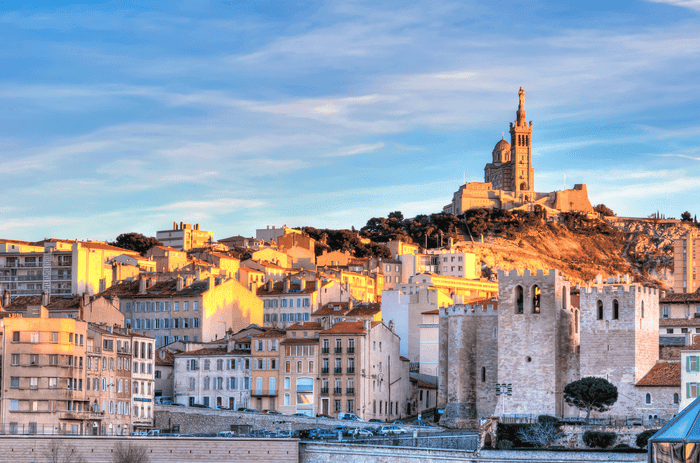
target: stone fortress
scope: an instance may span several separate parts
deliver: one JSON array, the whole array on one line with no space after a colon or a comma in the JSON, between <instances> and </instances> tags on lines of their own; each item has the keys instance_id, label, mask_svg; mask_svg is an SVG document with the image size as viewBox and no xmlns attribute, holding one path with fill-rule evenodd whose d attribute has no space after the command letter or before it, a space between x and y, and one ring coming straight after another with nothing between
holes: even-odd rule
<instances>
[{"instance_id":1,"label":"stone fortress","mask_svg":"<svg viewBox=\"0 0 700 463\"><path fill-rule=\"evenodd\" d=\"M509 210L519 208L526 208L538 205L557 211L571 211L594 212L588 197L586 184L578 184L572 189L543 193L534 192L534 169L532 165L532 142L531 138L533 129L532 121L527 122L524 104L524 91L521 86L519 92L519 105L516 115L516 121L510 123L510 143L503 138L496 144L492 152L492 162L485 166L485 182L470 182L463 185L455 192L451 203L443 208L443 212L458 215L471 208L493 208Z\"/></svg>"},{"instance_id":2,"label":"stone fortress","mask_svg":"<svg viewBox=\"0 0 700 463\"><path fill-rule=\"evenodd\" d=\"M657 290L617 279L605 284L600 276L595 284L577 290L556 270L532 274L527 269L524 273L499 271L498 310L486 305L454 305L440 310L438 390L439 402L445 409L441 423L451 427L474 427L480 418L504 414L551 415L561 417L579 417L582 413L564 403L563 390L568 383L587 376L604 377L618 387L619 399L612 409L601 416L610 417L652 417L669 418L678 413L677 388L662 387L645 380L659 364L659 294ZM496 386L509 384L512 396L496 396Z\"/></svg>"}]
</instances>

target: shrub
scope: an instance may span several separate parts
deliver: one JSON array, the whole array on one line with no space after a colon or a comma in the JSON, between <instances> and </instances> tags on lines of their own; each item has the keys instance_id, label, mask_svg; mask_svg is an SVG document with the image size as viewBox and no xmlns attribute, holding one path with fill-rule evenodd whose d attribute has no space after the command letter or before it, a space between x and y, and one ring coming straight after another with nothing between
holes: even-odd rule
<instances>
[{"instance_id":1,"label":"shrub","mask_svg":"<svg viewBox=\"0 0 700 463\"><path fill-rule=\"evenodd\" d=\"M631 446L625 443L620 443L622 444L618 444L613 447L615 449L628 449L632 448Z\"/></svg>"},{"instance_id":2,"label":"shrub","mask_svg":"<svg viewBox=\"0 0 700 463\"><path fill-rule=\"evenodd\" d=\"M539 415L538 418L538 422L543 424L547 423L551 423L558 427L562 425L561 424L560 420L556 417L548 415Z\"/></svg>"},{"instance_id":3,"label":"shrub","mask_svg":"<svg viewBox=\"0 0 700 463\"><path fill-rule=\"evenodd\" d=\"M657 432L658 432L658 429L652 429L644 431L637 435L635 444L636 443L637 447L641 448L642 449L646 449L647 447L648 441L651 436Z\"/></svg>"},{"instance_id":4,"label":"shrub","mask_svg":"<svg viewBox=\"0 0 700 463\"><path fill-rule=\"evenodd\" d=\"M523 442L519 437L519 432L527 429L531 425L527 424L505 424L499 422L497 426L497 443L506 440L511 442L514 447L534 447L534 445L529 443Z\"/></svg>"},{"instance_id":5,"label":"shrub","mask_svg":"<svg viewBox=\"0 0 700 463\"><path fill-rule=\"evenodd\" d=\"M587 431L583 435L583 441L585 445L591 448L608 448L614 443L617 438L617 434L613 432Z\"/></svg>"},{"instance_id":6,"label":"shrub","mask_svg":"<svg viewBox=\"0 0 700 463\"><path fill-rule=\"evenodd\" d=\"M497 449L502 450L509 450L513 448L513 442L509 440L505 439L507 440L499 440L497 444Z\"/></svg>"}]
</instances>

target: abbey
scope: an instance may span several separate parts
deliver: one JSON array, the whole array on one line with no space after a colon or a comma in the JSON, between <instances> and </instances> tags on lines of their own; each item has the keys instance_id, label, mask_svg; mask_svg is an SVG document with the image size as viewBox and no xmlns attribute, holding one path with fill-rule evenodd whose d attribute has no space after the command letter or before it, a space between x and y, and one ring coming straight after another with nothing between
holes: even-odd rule
<instances>
[{"instance_id":1,"label":"abbey","mask_svg":"<svg viewBox=\"0 0 700 463\"><path fill-rule=\"evenodd\" d=\"M485 182L470 182L465 184L454 194L452 202L443 208L443 212L459 215L468 209L485 207L510 210L522 207L527 207L537 204L550 209L560 211L575 211L592 212L593 209L588 198L586 184L578 184L572 189L543 193L534 192L534 169L532 165L532 136L533 128L532 121L527 122L524 104L525 91L521 87L519 91L519 103L515 122L510 122L510 143L503 138L495 146L492 152L492 162L485 165Z\"/></svg>"},{"instance_id":2,"label":"abbey","mask_svg":"<svg viewBox=\"0 0 700 463\"><path fill-rule=\"evenodd\" d=\"M568 383L587 376L606 378L618 388L619 400L604 417L658 417L666 419L678 413L678 394L681 388L656 380L669 369L680 375L680 363L659 362L658 290L619 279L604 282L600 276L595 284L577 289L555 269L548 272L540 270L533 274L526 270L523 274L499 271L498 304L471 303L455 305L440 309L438 390L440 404L445 407L441 423L449 427L473 427L479 418L505 414L551 415L561 417L579 417L579 411L565 404L562 391ZM496 393L498 385L508 385L509 395L500 397Z\"/></svg>"}]
</instances>

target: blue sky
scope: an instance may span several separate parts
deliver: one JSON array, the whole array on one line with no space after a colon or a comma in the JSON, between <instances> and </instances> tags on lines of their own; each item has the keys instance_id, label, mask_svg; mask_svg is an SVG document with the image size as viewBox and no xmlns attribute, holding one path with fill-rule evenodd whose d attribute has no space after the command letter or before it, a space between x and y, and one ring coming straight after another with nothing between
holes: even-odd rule
<instances>
[{"instance_id":1,"label":"blue sky","mask_svg":"<svg viewBox=\"0 0 700 463\"><path fill-rule=\"evenodd\" d=\"M177 2L39 3L0 2L0 170L3 186L0 195L0 237L31 240L47 237L109 239L129 230L151 235L177 221L199 224L218 238L239 234L250 236L266 225L361 228L369 218L400 210L407 216L440 211L463 181L483 181L483 169L495 144L515 117L520 85L526 89L526 108L534 126L533 143L536 191L552 191L587 182L592 204L605 203L620 215L646 216L657 210L677 218L684 210L700 213L700 0L589 2L543 1L516 2L442 1L358 2L186 1Z\"/></svg>"}]
</instances>

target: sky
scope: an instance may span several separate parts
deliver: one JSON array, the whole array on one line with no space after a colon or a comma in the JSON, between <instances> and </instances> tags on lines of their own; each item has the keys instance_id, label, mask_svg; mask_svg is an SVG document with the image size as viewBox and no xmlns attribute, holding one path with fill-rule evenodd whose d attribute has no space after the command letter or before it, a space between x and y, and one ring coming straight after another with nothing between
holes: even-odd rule
<instances>
[{"instance_id":1,"label":"sky","mask_svg":"<svg viewBox=\"0 0 700 463\"><path fill-rule=\"evenodd\" d=\"M644 217L658 211L670 218L700 210L700 0L611 1L352 1L113 1L105 3L5 2L0 7L0 238L34 241L46 238L114 240L118 234L134 231L151 236L177 222L196 223L219 239L239 234L250 237L266 225L327 228L362 228L368 219L401 210L405 217L440 212L464 181L481 181L493 148L515 118L519 87L524 87L527 118L533 121L532 141L536 191L548 192L586 182L592 204L604 203L619 215Z\"/></svg>"}]
</instances>

